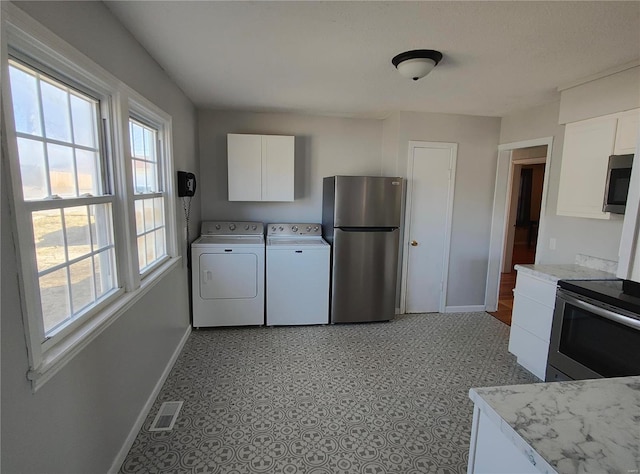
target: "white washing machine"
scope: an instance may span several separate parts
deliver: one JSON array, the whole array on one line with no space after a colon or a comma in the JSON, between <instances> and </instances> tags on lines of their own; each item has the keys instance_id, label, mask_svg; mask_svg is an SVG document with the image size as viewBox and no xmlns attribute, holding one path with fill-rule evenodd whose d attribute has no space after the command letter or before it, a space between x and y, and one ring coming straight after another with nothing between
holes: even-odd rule
<instances>
[{"instance_id":1,"label":"white washing machine","mask_svg":"<svg viewBox=\"0 0 640 474\"><path fill-rule=\"evenodd\" d=\"M329 324L329 314L330 245L322 237L321 224L268 224L266 253L267 257L266 310L266 325L298 325Z\"/></svg>"},{"instance_id":2,"label":"white washing machine","mask_svg":"<svg viewBox=\"0 0 640 474\"><path fill-rule=\"evenodd\" d=\"M246 325L264 325L264 294L265 252L264 225L259 222L202 222L201 235L192 245L192 281L193 327L241 326Z\"/></svg>"}]
</instances>

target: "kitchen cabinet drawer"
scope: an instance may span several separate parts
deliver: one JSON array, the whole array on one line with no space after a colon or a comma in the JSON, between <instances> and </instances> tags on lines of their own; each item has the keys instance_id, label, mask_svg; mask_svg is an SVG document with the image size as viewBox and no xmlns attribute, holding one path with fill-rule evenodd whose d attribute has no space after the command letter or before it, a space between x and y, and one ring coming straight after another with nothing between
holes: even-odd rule
<instances>
[{"instance_id":1,"label":"kitchen cabinet drawer","mask_svg":"<svg viewBox=\"0 0 640 474\"><path fill-rule=\"evenodd\" d=\"M541 339L524 329L512 323L510 332L509 351L517 357L517 362L541 380L545 379L549 343Z\"/></svg>"},{"instance_id":2,"label":"kitchen cabinet drawer","mask_svg":"<svg viewBox=\"0 0 640 474\"><path fill-rule=\"evenodd\" d=\"M557 286L557 282L552 282L540 279L522 272L518 272L516 282L515 292L536 301L541 304L553 309L555 305L555 298Z\"/></svg>"},{"instance_id":3,"label":"kitchen cabinet drawer","mask_svg":"<svg viewBox=\"0 0 640 474\"><path fill-rule=\"evenodd\" d=\"M512 324L516 324L529 332L544 341L549 341L554 309L515 291L515 295L512 316Z\"/></svg>"}]
</instances>

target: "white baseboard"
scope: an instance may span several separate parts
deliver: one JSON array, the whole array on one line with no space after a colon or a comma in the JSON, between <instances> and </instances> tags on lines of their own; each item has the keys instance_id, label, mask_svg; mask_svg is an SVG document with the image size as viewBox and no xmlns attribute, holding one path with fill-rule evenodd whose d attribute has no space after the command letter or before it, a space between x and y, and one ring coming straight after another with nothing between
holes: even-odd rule
<instances>
[{"instance_id":1,"label":"white baseboard","mask_svg":"<svg viewBox=\"0 0 640 474\"><path fill-rule=\"evenodd\" d=\"M162 374L151 393L136 420L130 432L108 471L108 474L114 474L118 472L147 417L160 391L183 348L191 332L191 325L186 330L184 334L166 366Z\"/></svg>"},{"instance_id":2,"label":"white baseboard","mask_svg":"<svg viewBox=\"0 0 640 474\"><path fill-rule=\"evenodd\" d=\"M485 312L485 305L470 305L466 306L445 306L445 313L452 313L481 312Z\"/></svg>"}]
</instances>

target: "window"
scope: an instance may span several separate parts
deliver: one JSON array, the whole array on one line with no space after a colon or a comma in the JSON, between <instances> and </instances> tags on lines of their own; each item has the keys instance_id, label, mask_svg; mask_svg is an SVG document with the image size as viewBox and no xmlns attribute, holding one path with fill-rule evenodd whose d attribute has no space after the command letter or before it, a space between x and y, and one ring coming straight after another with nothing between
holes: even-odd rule
<instances>
[{"instance_id":1,"label":"window","mask_svg":"<svg viewBox=\"0 0 640 474\"><path fill-rule=\"evenodd\" d=\"M15 60L10 60L9 67L22 194L31 220L37 267L36 274L43 328L43 338L48 338L77 318L89 307L95 305L117 287L112 212L113 196L105 193L108 188L103 171L105 167L98 129L100 109L98 100L30 67Z\"/></svg>"},{"instance_id":2,"label":"window","mask_svg":"<svg viewBox=\"0 0 640 474\"><path fill-rule=\"evenodd\" d=\"M147 291L170 269L178 264L175 225L175 204L172 198L171 117L36 23L16 7L2 3L2 33L8 47L0 49L3 70L10 80L2 82L2 97L7 114L2 124L3 145L6 140L19 265L23 317L30 364L29 376L35 391Z\"/></svg>"},{"instance_id":3,"label":"window","mask_svg":"<svg viewBox=\"0 0 640 474\"><path fill-rule=\"evenodd\" d=\"M157 128L144 124L133 118L129 118L129 123L132 172L133 179L138 257L139 270L142 274L166 256L166 250L165 235L166 231L164 209L164 195L162 191L159 161L161 154Z\"/></svg>"}]
</instances>

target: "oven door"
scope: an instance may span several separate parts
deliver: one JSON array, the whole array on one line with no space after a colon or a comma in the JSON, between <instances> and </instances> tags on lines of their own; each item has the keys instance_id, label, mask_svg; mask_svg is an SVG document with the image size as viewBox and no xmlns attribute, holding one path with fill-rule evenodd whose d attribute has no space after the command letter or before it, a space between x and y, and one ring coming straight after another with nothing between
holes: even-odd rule
<instances>
[{"instance_id":1,"label":"oven door","mask_svg":"<svg viewBox=\"0 0 640 474\"><path fill-rule=\"evenodd\" d=\"M636 375L640 374L640 321L637 315L613 308L577 294L559 288L557 294L549 352L548 365L575 380L594 378ZM548 369L547 380L551 376Z\"/></svg>"}]
</instances>

